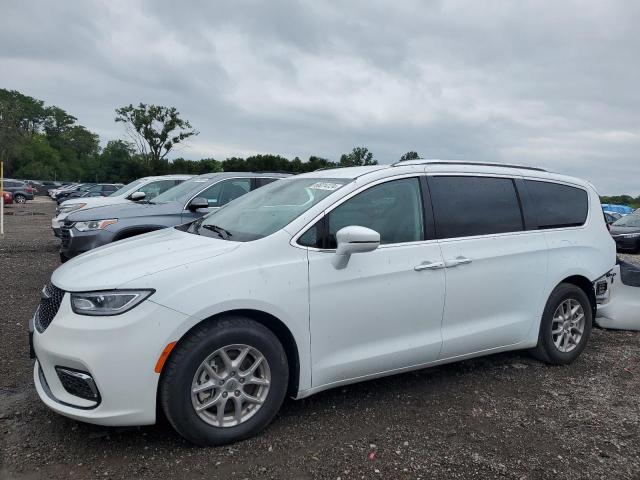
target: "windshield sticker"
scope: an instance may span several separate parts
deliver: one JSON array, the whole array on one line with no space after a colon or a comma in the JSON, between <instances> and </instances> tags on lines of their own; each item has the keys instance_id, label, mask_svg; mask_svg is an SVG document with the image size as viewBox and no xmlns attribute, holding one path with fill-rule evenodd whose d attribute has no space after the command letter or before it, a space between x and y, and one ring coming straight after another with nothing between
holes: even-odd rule
<instances>
[{"instance_id":1,"label":"windshield sticker","mask_svg":"<svg viewBox=\"0 0 640 480\"><path fill-rule=\"evenodd\" d=\"M332 191L336 190L342 186L341 184L325 182L317 182L313 184L308 188L320 190L325 190Z\"/></svg>"}]
</instances>

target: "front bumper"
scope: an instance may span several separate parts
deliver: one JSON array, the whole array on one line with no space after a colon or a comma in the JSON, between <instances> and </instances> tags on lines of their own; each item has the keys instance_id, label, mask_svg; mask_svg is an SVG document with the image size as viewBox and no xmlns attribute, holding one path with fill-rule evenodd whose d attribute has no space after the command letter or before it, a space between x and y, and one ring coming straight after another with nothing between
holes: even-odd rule
<instances>
[{"instance_id":1,"label":"front bumper","mask_svg":"<svg viewBox=\"0 0 640 480\"><path fill-rule=\"evenodd\" d=\"M56 217L52 218L51 223L51 227L53 232L56 237L60 237L61 229L64 223L66 216L66 214L62 215L58 214Z\"/></svg>"},{"instance_id":2,"label":"front bumper","mask_svg":"<svg viewBox=\"0 0 640 480\"><path fill-rule=\"evenodd\" d=\"M34 383L41 400L51 409L65 416L90 423L111 426L124 426L154 424L156 417L156 395L159 376L153 369L166 344L177 339L172 338L176 327L185 319L184 315L155 303L149 299L125 314L109 317L95 317L76 315L71 309L69 296L66 292L58 312L49 326L41 334L36 330L33 334L33 346L37 360L34 367ZM99 401L92 401L70 394L61 383L56 367L86 372L91 376L100 395Z\"/></svg>"},{"instance_id":3,"label":"front bumper","mask_svg":"<svg viewBox=\"0 0 640 480\"><path fill-rule=\"evenodd\" d=\"M82 232L78 231L75 227L69 227L65 225L61 227L60 235L61 239L61 246L60 253L67 258L72 258L95 248L111 243L115 239L115 234L108 230L93 230Z\"/></svg>"}]
</instances>

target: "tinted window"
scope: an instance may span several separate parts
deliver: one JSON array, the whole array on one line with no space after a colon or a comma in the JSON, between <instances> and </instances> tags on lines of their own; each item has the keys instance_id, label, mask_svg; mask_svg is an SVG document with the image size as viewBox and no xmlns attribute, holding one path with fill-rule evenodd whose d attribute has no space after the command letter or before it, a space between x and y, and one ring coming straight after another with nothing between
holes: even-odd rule
<instances>
[{"instance_id":1,"label":"tinted window","mask_svg":"<svg viewBox=\"0 0 640 480\"><path fill-rule=\"evenodd\" d=\"M279 179L277 178L272 178L265 177L261 178L256 178L256 188L266 185L275 181Z\"/></svg>"},{"instance_id":2,"label":"tinted window","mask_svg":"<svg viewBox=\"0 0 640 480\"><path fill-rule=\"evenodd\" d=\"M551 228L557 228L582 225L586 220L588 209L588 199L586 191L582 189L554 183L539 181L527 180L525 182L532 204L538 227L542 229Z\"/></svg>"},{"instance_id":3,"label":"tinted window","mask_svg":"<svg viewBox=\"0 0 640 480\"><path fill-rule=\"evenodd\" d=\"M520 231L523 230L523 221L515 186L513 180L504 178L453 176L434 176L428 178L436 225L436 235L440 238L450 238Z\"/></svg>"},{"instance_id":4,"label":"tinted window","mask_svg":"<svg viewBox=\"0 0 640 480\"><path fill-rule=\"evenodd\" d=\"M240 179L230 179L219 182L211 186L197 196L207 198L210 207L220 207L233 200L249 192L250 190L251 178L242 178Z\"/></svg>"},{"instance_id":5,"label":"tinted window","mask_svg":"<svg viewBox=\"0 0 640 480\"><path fill-rule=\"evenodd\" d=\"M336 248L336 234L338 230L347 226L363 226L377 231L380 235L382 244L386 244L419 241L424 239L422 200L419 181L416 177L386 182L370 188L348 200L330 212L328 216L328 238L326 242L326 248Z\"/></svg>"},{"instance_id":6,"label":"tinted window","mask_svg":"<svg viewBox=\"0 0 640 480\"><path fill-rule=\"evenodd\" d=\"M136 190L145 193L145 200L150 200L154 198L160 194L175 186L177 181L173 180L160 180L151 182L143 186Z\"/></svg>"}]
</instances>

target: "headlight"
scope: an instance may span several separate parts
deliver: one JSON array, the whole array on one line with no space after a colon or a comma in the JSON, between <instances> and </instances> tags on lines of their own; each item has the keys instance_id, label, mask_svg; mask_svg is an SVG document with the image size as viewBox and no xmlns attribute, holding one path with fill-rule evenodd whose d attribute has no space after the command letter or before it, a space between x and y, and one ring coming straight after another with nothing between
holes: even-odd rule
<instances>
[{"instance_id":1,"label":"headlight","mask_svg":"<svg viewBox=\"0 0 640 480\"><path fill-rule=\"evenodd\" d=\"M109 291L88 292L80 293L71 293L71 304L73 312L80 315L99 316L111 316L121 314L130 310L148 298L155 290L111 290Z\"/></svg>"},{"instance_id":2,"label":"headlight","mask_svg":"<svg viewBox=\"0 0 640 480\"><path fill-rule=\"evenodd\" d=\"M105 220L97 220L81 222L76 222L75 227L78 231L85 232L83 231L99 230L103 229L112 224L117 223L117 219L107 219Z\"/></svg>"},{"instance_id":3,"label":"headlight","mask_svg":"<svg viewBox=\"0 0 640 480\"><path fill-rule=\"evenodd\" d=\"M85 204L87 203L78 203L80 204L75 204L66 206L63 204L59 207L58 212L59 213L68 213L82 208L87 205Z\"/></svg>"}]
</instances>

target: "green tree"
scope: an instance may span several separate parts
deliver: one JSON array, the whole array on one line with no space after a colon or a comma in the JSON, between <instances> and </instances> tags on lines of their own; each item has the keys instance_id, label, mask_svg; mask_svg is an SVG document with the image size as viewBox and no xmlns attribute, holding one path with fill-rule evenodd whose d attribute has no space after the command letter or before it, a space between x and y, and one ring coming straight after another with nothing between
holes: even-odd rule
<instances>
[{"instance_id":1,"label":"green tree","mask_svg":"<svg viewBox=\"0 0 640 480\"><path fill-rule=\"evenodd\" d=\"M42 125L46 116L44 102L22 94L14 90L0 89L0 161L5 161L6 175L12 175L17 168L14 164L24 145L25 140L41 131Z\"/></svg>"},{"instance_id":2,"label":"green tree","mask_svg":"<svg viewBox=\"0 0 640 480\"><path fill-rule=\"evenodd\" d=\"M339 162L340 166L345 167L357 166L376 165L378 164L377 160L373 160L373 154L369 152L367 148L363 147L355 147L350 153L342 155Z\"/></svg>"},{"instance_id":3,"label":"green tree","mask_svg":"<svg viewBox=\"0 0 640 480\"><path fill-rule=\"evenodd\" d=\"M417 152L413 151L408 151L410 152L407 152L401 156L399 161L417 160L421 158L419 154Z\"/></svg>"},{"instance_id":4,"label":"green tree","mask_svg":"<svg viewBox=\"0 0 640 480\"><path fill-rule=\"evenodd\" d=\"M321 169L334 168L338 166L336 163L324 158L316 156L310 156L307 163L303 164L304 171L308 172L317 170Z\"/></svg>"},{"instance_id":5,"label":"green tree","mask_svg":"<svg viewBox=\"0 0 640 480\"><path fill-rule=\"evenodd\" d=\"M29 178L41 178L48 179L63 178L65 175L64 166L61 160L60 152L51 146L44 135L36 134L23 139L20 151L20 155L14 159L14 169L11 175L16 177Z\"/></svg>"},{"instance_id":6,"label":"green tree","mask_svg":"<svg viewBox=\"0 0 640 480\"><path fill-rule=\"evenodd\" d=\"M116 109L115 121L124 123L128 134L131 138L140 153L146 160L149 165L154 161L164 160L174 146L199 133L193 129L189 122L181 118L179 113L175 107L168 107L156 105L149 105L141 103L136 107L129 105Z\"/></svg>"}]
</instances>

